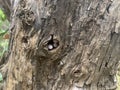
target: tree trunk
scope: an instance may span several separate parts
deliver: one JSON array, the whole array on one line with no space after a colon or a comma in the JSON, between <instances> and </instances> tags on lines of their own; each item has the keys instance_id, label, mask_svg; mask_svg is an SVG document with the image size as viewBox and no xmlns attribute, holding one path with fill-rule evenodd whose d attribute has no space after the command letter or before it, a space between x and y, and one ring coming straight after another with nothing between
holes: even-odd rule
<instances>
[{"instance_id":1,"label":"tree trunk","mask_svg":"<svg viewBox=\"0 0 120 90\"><path fill-rule=\"evenodd\" d=\"M120 59L120 9L120 0L14 0L14 2L12 5L12 13L11 11L12 16L10 32L11 32L9 51L9 55L7 65L7 71L8 69L6 83L3 90L116 90L116 77L115 77Z\"/></svg>"}]
</instances>

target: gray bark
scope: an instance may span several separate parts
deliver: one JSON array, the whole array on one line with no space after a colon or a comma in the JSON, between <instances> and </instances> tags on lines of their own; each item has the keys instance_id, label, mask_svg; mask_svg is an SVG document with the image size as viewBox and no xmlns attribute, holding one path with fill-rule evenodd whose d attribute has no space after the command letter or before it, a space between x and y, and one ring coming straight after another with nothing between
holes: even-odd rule
<instances>
[{"instance_id":1,"label":"gray bark","mask_svg":"<svg viewBox=\"0 0 120 90\"><path fill-rule=\"evenodd\" d=\"M7 71L8 69L7 76L6 85L4 86L4 90L116 90L117 86L115 85L117 84L115 76L116 74L120 59L120 1L118 0L14 0L12 11L12 21L10 31L11 29L11 34L9 52L9 58L7 64Z\"/></svg>"}]
</instances>

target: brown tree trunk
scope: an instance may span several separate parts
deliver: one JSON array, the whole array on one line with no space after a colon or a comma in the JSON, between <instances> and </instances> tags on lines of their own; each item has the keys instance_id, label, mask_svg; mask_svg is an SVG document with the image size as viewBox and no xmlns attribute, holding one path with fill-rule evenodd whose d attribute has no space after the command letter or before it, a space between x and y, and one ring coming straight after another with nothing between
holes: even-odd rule
<instances>
[{"instance_id":1,"label":"brown tree trunk","mask_svg":"<svg viewBox=\"0 0 120 90\"><path fill-rule=\"evenodd\" d=\"M18 0L14 0L12 7L12 15L11 26L10 30L11 34L9 52L9 58L7 64L7 78L6 83L3 90L115 90L117 86L116 85L116 77L115 77L120 59L120 1L118 0Z\"/></svg>"}]
</instances>

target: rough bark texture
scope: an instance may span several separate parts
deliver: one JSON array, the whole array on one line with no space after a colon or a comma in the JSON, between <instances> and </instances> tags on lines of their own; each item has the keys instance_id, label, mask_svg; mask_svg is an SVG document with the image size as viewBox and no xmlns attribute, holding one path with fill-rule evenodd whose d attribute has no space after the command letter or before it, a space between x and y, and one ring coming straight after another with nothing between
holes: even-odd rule
<instances>
[{"instance_id":1,"label":"rough bark texture","mask_svg":"<svg viewBox=\"0 0 120 90\"><path fill-rule=\"evenodd\" d=\"M11 34L9 52L9 58L7 64L7 70L8 68L6 84L4 87L4 90L116 90L116 79L115 77L120 59L120 0L13 0L12 11L12 21L10 30Z\"/></svg>"}]
</instances>

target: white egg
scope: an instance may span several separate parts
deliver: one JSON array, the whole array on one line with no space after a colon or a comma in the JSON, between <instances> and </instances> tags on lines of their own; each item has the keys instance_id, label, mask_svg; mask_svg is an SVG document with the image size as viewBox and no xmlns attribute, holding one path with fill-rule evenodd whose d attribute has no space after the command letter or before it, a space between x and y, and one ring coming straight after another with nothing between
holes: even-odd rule
<instances>
[{"instance_id":1,"label":"white egg","mask_svg":"<svg viewBox=\"0 0 120 90\"><path fill-rule=\"evenodd\" d=\"M52 50L53 49L53 45L49 44L48 47L49 50Z\"/></svg>"}]
</instances>

